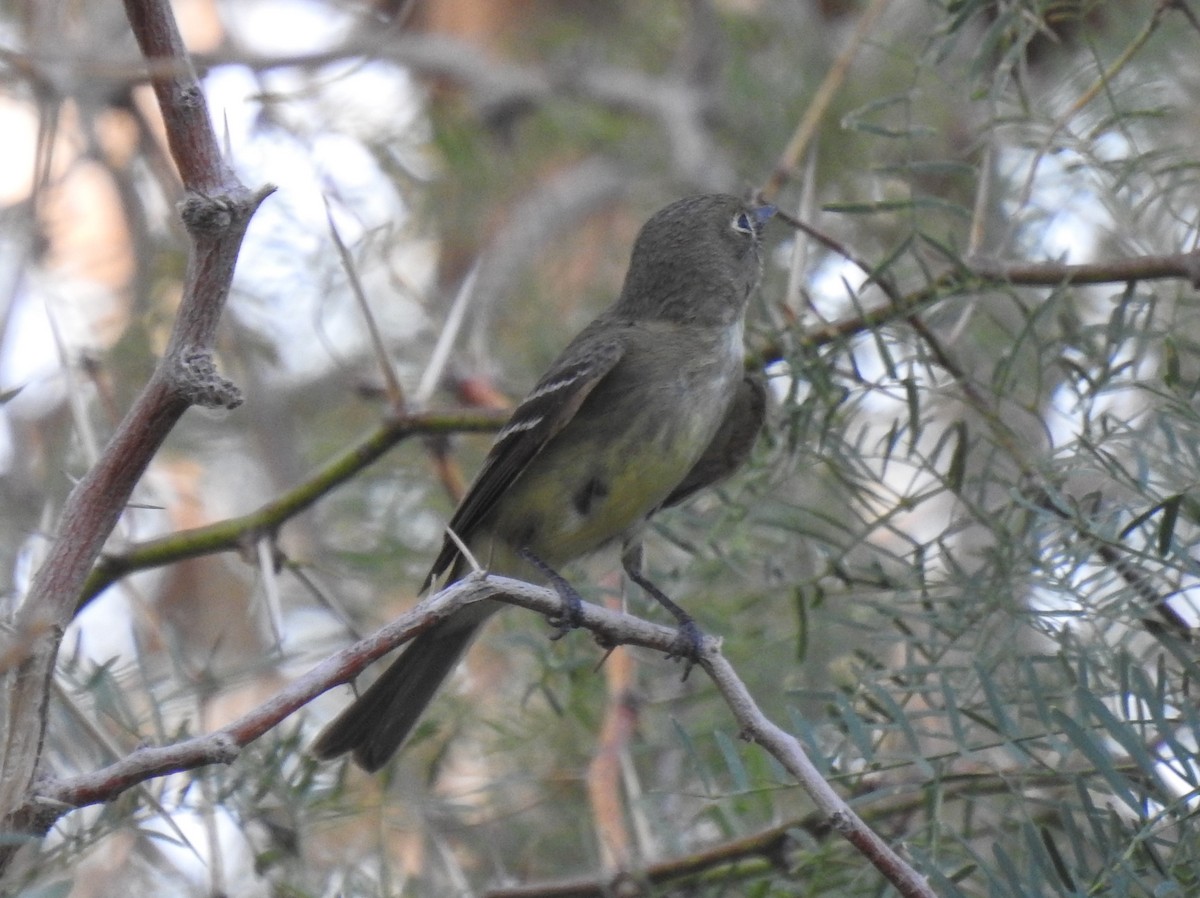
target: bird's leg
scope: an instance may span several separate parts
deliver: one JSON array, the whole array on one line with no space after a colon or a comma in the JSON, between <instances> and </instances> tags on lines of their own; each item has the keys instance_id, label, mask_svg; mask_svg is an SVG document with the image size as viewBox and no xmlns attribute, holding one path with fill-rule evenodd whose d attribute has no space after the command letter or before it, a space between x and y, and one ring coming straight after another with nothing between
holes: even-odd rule
<instances>
[{"instance_id":1,"label":"bird's leg","mask_svg":"<svg viewBox=\"0 0 1200 898\"><path fill-rule=\"evenodd\" d=\"M548 584L555 590L563 602L563 614L557 618L550 618L549 621L555 631L550 638L556 640L561 638L571 630L579 627L582 619L582 598L575 588L564 578L527 547L522 547L517 554L547 579Z\"/></svg>"},{"instance_id":2,"label":"bird's leg","mask_svg":"<svg viewBox=\"0 0 1200 898\"><path fill-rule=\"evenodd\" d=\"M630 580L639 586L674 616L679 626L674 646L668 654L668 658L682 658L685 664L682 680L686 680L692 668L699 660L702 653L704 636L692 617L647 578L642 572L643 552L640 540L631 540L624 545L621 558L623 568Z\"/></svg>"}]
</instances>

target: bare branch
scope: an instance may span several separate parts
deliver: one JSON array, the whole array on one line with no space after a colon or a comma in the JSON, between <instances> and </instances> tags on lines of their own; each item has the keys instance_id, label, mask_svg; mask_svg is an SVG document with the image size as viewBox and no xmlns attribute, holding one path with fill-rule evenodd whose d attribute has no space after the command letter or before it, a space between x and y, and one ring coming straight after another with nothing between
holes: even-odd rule
<instances>
[{"instance_id":1,"label":"bare branch","mask_svg":"<svg viewBox=\"0 0 1200 898\"><path fill-rule=\"evenodd\" d=\"M1071 285L1122 284L1144 281L1183 279L1193 286L1200 286L1200 252L1146 255L1096 263L1074 264L976 258L942 274L926 287L901 295L881 274L833 238L785 213L778 213L778 217L860 268L887 296L889 301L826 325L805 330L801 337L803 345L818 346L833 343L891 322L905 319L914 313L937 302L990 285L1059 288ZM781 346L760 348L759 356L771 362L781 357Z\"/></svg>"},{"instance_id":2,"label":"bare branch","mask_svg":"<svg viewBox=\"0 0 1200 898\"><path fill-rule=\"evenodd\" d=\"M357 676L366 666L470 602L496 598L552 618L562 614L562 600L553 590L486 574L472 574L431 597L380 631L333 655L260 706L217 731L169 746L142 748L118 762L91 774L39 784L34 795L16 814L34 836L45 832L53 822L71 809L108 801L148 779L218 763L232 763L244 748L320 694ZM767 719L730 663L720 654L720 641L706 636L697 664L709 675L729 705L745 739L758 743L784 766L817 804L820 825L832 827L856 847L904 896L934 897L925 880L876 835L820 775L797 738ZM602 645L634 645L670 654L676 648L677 630L584 602L578 618L581 626L596 634Z\"/></svg>"},{"instance_id":3,"label":"bare branch","mask_svg":"<svg viewBox=\"0 0 1200 898\"><path fill-rule=\"evenodd\" d=\"M286 522L306 510L330 492L375 462L393 446L411 436L494 431L505 422L508 412L434 413L399 416L389 420L324 466L306 481L246 515L140 542L100 558L81 591L79 602L80 609L116 580L133 572L151 569L218 552L239 550L249 542L276 531Z\"/></svg>"},{"instance_id":4,"label":"bare branch","mask_svg":"<svg viewBox=\"0 0 1200 898\"><path fill-rule=\"evenodd\" d=\"M192 242L181 303L166 353L96 464L81 478L64 505L56 537L14 621L15 641L28 641L29 651L9 674L9 699L0 772L0 832L9 832L22 821L16 809L26 806L25 797L34 781L41 754L51 678L61 634L74 613L83 583L141 476L184 411L193 404L232 408L242 401L236 388L217 374L211 353L241 242L251 216L273 187L250 191L240 184L221 155L201 87L189 65L167 0L127 0L127 14L142 51L149 61L171 60L170 71L156 71L151 79L162 109L171 150L187 192L179 210ZM0 849L0 872L6 867L18 845L11 841Z\"/></svg>"}]
</instances>

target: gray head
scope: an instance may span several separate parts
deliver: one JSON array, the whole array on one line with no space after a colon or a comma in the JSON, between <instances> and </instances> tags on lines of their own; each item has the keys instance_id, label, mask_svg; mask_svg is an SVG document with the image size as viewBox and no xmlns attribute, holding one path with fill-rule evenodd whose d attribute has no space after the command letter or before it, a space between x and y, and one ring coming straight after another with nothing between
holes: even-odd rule
<instances>
[{"instance_id":1,"label":"gray head","mask_svg":"<svg viewBox=\"0 0 1200 898\"><path fill-rule=\"evenodd\" d=\"M749 296L761 276L761 231L775 209L770 206L752 207L735 196L716 194L689 197L672 203L652 216L637 235L621 298L611 311L613 315L725 325L742 315Z\"/></svg>"}]
</instances>

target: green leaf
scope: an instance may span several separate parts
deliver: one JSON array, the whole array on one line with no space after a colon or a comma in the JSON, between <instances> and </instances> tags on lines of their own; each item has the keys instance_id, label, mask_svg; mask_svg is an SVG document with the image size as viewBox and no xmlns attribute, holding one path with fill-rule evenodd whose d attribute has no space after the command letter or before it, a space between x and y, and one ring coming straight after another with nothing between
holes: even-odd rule
<instances>
[{"instance_id":1,"label":"green leaf","mask_svg":"<svg viewBox=\"0 0 1200 898\"><path fill-rule=\"evenodd\" d=\"M1131 810L1140 815L1144 810L1141 800L1135 793L1126 777L1117 770L1110 752L1100 744L1092 733L1082 727L1072 718L1061 711L1056 709L1055 716L1056 723L1072 743L1092 764L1095 770L1110 786L1114 794L1124 802Z\"/></svg>"},{"instance_id":2,"label":"green leaf","mask_svg":"<svg viewBox=\"0 0 1200 898\"><path fill-rule=\"evenodd\" d=\"M751 791L751 781L737 747L731 739L721 730L715 730L714 738L725 762L734 784L734 790L744 793Z\"/></svg>"},{"instance_id":3,"label":"green leaf","mask_svg":"<svg viewBox=\"0 0 1200 898\"><path fill-rule=\"evenodd\" d=\"M956 436L956 440L949 468L946 475L946 480L951 490L957 494L962 492L965 473L969 439L966 421L956 421L953 427Z\"/></svg>"},{"instance_id":4,"label":"green leaf","mask_svg":"<svg viewBox=\"0 0 1200 898\"><path fill-rule=\"evenodd\" d=\"M1169 552L1183 497L1180 493L1162 502L1162 516L1159 527L1157 544L1159 557L1165 557Z\"/></svg>"},{"instance_id":5,"label":"green leaf","mask_svg":"<svg viewBox=\"0 0 1200 898\"><path fill-rule=\"evenodd\" d=\"M1076 891L1075 881L1065 860L1056 844L1054 835L1046 826L1042 826L1037 828L1041 840L1055 872L1063 886L1072 892Z\"/></svg>"}]
</instances>

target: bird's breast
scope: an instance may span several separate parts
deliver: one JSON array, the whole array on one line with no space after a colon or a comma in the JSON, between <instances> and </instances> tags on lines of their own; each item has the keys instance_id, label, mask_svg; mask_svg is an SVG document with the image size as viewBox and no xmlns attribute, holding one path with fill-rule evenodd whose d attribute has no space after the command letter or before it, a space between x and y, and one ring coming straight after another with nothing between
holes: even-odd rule
<instances>
[{"instance_id":1,"label":"bird's breast","mask_svg":"<svg viewBox=\"0 0 1200 898\"><path fill-rule=\"evenodd\" d=\"M640 524L678 486L713 439L741 380L744 365L740 326L732 334L718 329L682 345L653 338L634 347L619 367L594 390L562 432L552 439L511 488L494 528L550 564L557 566L620 538Z\"/></svg>"}]
</instances>

